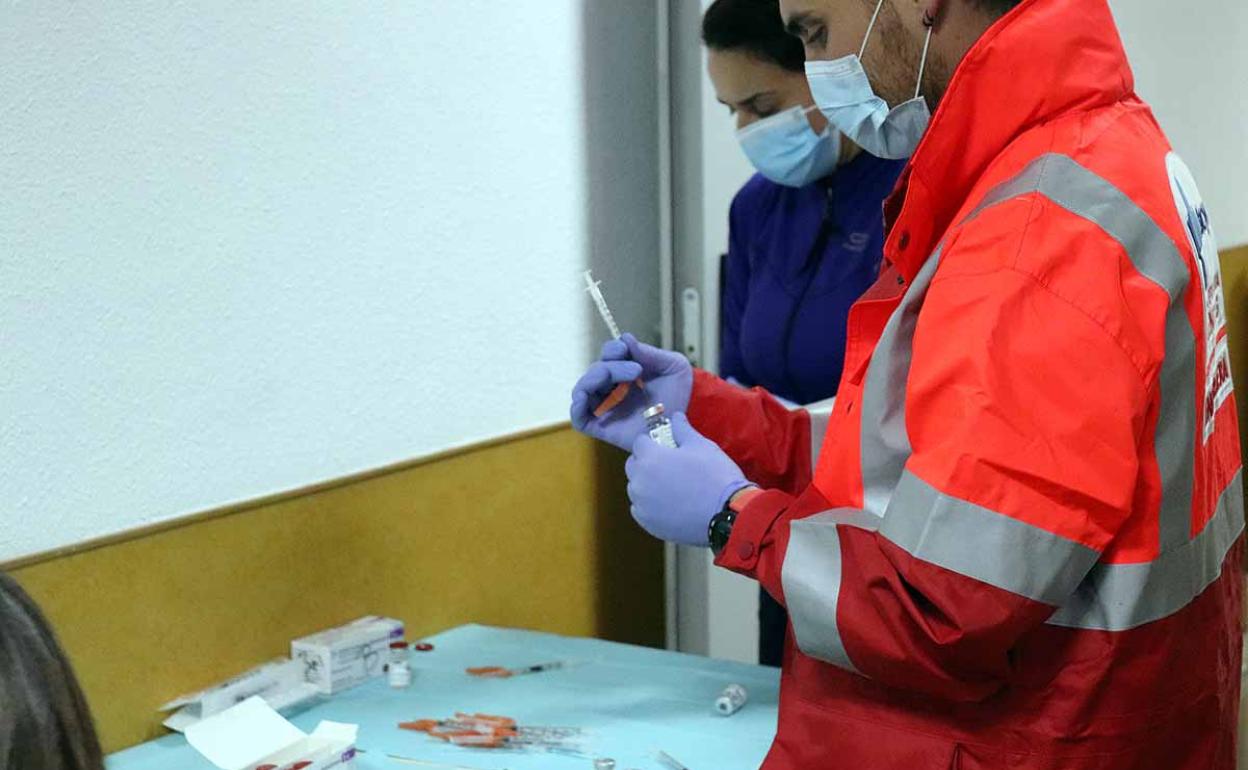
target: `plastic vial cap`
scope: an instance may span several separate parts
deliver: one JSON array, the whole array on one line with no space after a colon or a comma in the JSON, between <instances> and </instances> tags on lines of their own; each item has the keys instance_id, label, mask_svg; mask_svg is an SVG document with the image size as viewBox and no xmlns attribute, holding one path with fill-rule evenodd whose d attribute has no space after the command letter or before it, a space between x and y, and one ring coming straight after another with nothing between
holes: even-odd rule
<instances>
[{"instance_id":1,"label":"plastic vial cap","mask_svg":"<svg viewBox=\"0 0 1248 770\"><path fill-rule=\"evenodd\" d=\"M657 404L644 411L643 417L648 420L654 417L662 415L665 413L665 408L663 404Z\"/></svg>"},{"instance_id":2,"label":"plastic vial cap","mask_svg":"<svg viewBox=\"0 0 1248 770\"><path fill-rule=\"evenodd\" d=\"M408 649L408 643L404 641L398 641L390 643L389 647L392 650L404 650Z\"/></svg>"},{"instance_id":3,"label":"plastic vial cap","mask_svg":"<svg viewBox=\"0 0 1248 770\"><path fill-rule=\"evenodd\" d=\"M428 652L434 650L434 645L426 642L422 642L414 645L414 650L421 652Z\"/></svg>"}]
</instances>

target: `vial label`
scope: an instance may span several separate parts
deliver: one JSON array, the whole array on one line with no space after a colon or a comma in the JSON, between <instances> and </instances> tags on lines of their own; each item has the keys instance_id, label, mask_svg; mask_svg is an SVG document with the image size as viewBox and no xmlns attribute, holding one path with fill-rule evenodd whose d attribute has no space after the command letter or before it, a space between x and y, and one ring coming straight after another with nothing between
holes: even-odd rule
<instances>
[{"instance_id":1,"label":"vial label","mask_svg":"<svg viewBox=\"0 0 1248 770\"><path fill-rule=\"evenodd\" d=\"M389 665L387 673L389 685L393 688L398 689L405 689L411 685L413 676L410 668L407 663L398 663Z\"/></svg>"},{"instance_id":2,"label":"vial label","mask_svg":"<svg viewBox=\"0 0 1248 770\"><path fill-rule=\"evenodd\" d=\"M678 447L670 422L665 423L651 427L649 431L650 437L657 443L665 447L674 448Z\"/></svg>"}]
</instances>

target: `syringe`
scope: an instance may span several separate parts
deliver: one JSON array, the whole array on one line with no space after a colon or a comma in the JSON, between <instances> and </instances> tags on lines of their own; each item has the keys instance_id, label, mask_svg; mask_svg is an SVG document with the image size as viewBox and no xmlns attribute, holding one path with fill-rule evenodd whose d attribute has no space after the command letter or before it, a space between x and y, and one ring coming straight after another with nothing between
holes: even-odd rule
<instances>
[{"instance_id":1,"label":"syringe","mask_svg":"<svg viewBox=\"0 0 1248 770\"><path fill-rule=\"evenodd\" d=\"M621 332L607 304L600 287L601 282L593 279L592 270L585 270L583 275L587 290L594 302L603 321L609 329L613 339L621 338ZM630 383L620 383L608 395L599 406L594 409L594 417L600 417L621 403L627 396L630 390ZM639 378L636 382L639 388L644 388L644 383Z\"/></svg>"},{"instance_id":2,"label":"syringe","mask_svg":"<svg viewBox=\"0 0 1248 770\"><path fill-rule=\"evenodd\" d=\"M617 339L621 337L621 332L612 314L600 289L601 281L594 281L591 270L586 270L583 274L587 289L593 300L603 321L607 326L613 338Z\"/></svg>"}]
</instances>

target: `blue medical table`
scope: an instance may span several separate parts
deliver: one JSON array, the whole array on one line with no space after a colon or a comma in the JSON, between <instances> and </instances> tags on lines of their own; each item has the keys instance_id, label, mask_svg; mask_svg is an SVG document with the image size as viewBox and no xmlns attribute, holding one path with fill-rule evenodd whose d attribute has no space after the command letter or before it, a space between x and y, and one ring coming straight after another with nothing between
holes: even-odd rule
<instances>
[{"instance_id":1,"label":"blue medical table","mask_svg":"<svg viewBox=\"0 0 1248 770\"><path fill-rule=\"evenodd\" d=\"M558 754L459 748L397 727L398 723L423 718L448 718L457 711L512 716L522 725L585 728L590 755L616 759L616 770L660 770L655 751L663 750L692 770L755 770L764 758L776 728L779 676L774 669L600 641L473 625L452 629L429 639L436 647L429 653L413 653L414 681L409 690L393 690L382 679L348 690L290 718L293 723L308 733L322 720L353 723L360 726L355 770L397 770L439 764L486 770L593 770L590 758ZM172 735L110 756L107 770L214 770L213 766L190 748L181 735ZM464 674L467 667L496 665L514 667L561 660L574 662L566 669L501 679L474 678ZM726 718L713 711L715 697L732 682L747 688L750 700L742 710ZM422 760L422 764L405 764L386 755Z\"/></svg>"}]
</instances>

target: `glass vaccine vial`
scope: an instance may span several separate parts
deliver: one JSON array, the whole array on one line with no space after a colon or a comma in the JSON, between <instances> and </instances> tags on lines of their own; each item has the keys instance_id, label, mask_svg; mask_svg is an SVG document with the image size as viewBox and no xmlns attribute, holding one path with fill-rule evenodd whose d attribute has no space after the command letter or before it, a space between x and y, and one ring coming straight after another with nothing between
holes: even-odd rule
<instances>
[{"instance_id":1,"label":"glass vaccine vial","mask_svg":"<svg viewBox=\"0 0 1248 770\"><path fill-rule=\"evenodd\" d=\"M730 684L715 701L715 711L722 716L731 716L741 709L746 703L748 696L744 687L738 684Z\"/></svg>"},{"instance_id":2,"label":"glass vaccine vial","mask_svg":"<svg viewBox=\"0 0 1248 770\"><path fill-rule=\"evenodd\" d=\"M412 684L412 673L409 663L409 645L403 641L397 641L390 644L390 658L386 669L388 682L391 687L397 689L405 689Z\"/></svg>"},{"instance_id":3,"label":"glass vaccine vial","mask_svg":"<svg viewBox=\"0 0 1248 770\"><path fill-rule=\"evenodd\" d=\"M658 444L671 448L677 448L677 443L674 436L670 419L665 415L665 408L663 404L657 404L644 411L648 435Z\"/></svg>"}]
</instances>

